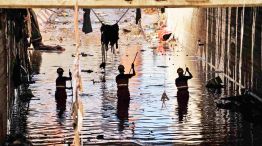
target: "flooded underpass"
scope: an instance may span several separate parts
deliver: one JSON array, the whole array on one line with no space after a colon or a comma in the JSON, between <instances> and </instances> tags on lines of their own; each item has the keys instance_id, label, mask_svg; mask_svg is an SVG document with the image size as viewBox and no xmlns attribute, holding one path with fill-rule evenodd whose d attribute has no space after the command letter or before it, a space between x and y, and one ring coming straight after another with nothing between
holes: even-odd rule
<instances>
[{"instance_id":1,"label":"flooded underpass","mask_svg":"<svg viewBox=\"0 0 262 146\"><path fill-rule=\"evenodd\" d=\"M224 88L220 91L210 91L205 86L207 81L216 75L220 75L218 71L213 69L196 53L189 49L192 44L191 39L184 39L180 35L176 43L167 46L158 42L157 38L153 38L154 27L150 20L154 21L152 14L144 14L144 20L149 19L150 23L143 22L142 26L144 26L143 35L138 35L133 31L125 33L122 28L138 27L136 25L132 25L135 11L130 9L125 18L119 22L120 32L119 48L114 54L108 50L105 70L99 68L101 61L100 28L101 25L92 13L93 32L89 34L81 33L81 52L87 55L81 55L81 73L83 85L83 91L80 95L83 105L84 114L80 134L81 144L94 144L115 145L121 143L127 143L135 145L171 145L175 144L182 145L261 145L261 125L246 121L240 113L217 108L216 103L219 98L237 94L236 88ZM27 121L26 135L34 145L72 144L74 137L73 122L71 118L72 104L72 91L67 89L67 104L65 113L62 117L58 117L55 99L55 81L57 77L56 71L59 66L65 70L64 75L68 77L68 71L73 68L75 49L73 27L73 11L65 10L63 14L56 17L53 24L48 24L43 32L44 42L51 45L59 43L67 50L61 52L31 51L33 66L37 74L34 75L35 84L29 85L35 96L31 99ZM128 108L117 108L117 87L115 78L119 73L117 69L119 64L124 64L126 73L128 73L137 52L138 52L135 62L136 75L130 79L129 86L131 100ZM176 71L180 67L184 69L188 67L193 76L189 83L189 100L184 107L179 106L175 81L178 76ZM114 23L126 11L121 9L113 10L95 10L101 18ZM165 91L169 99L161 102L161 97ZM118 112L124 113L124 117L120 118L116 116ZM71 86L69 81L66 86ZM80 20L79 29L82 25Z\"/></svg>"}]
</instances>

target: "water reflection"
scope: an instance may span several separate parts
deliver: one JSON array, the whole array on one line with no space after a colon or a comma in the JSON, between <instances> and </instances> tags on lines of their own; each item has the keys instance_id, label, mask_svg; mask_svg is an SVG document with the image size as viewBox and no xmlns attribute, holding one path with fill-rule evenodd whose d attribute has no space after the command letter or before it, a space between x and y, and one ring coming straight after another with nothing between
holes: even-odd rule
<instances>
[{"instance_id":1,"label":"water reflection","mask_svg":"<svg viewBox=\"0 0 262 146\"><path fill-rule=\"evenodd\" d=\"M117 116L119 120L118 130L121 131L123 131L125 126L124 125L125 122L128 122L128 118L129 116L128 111L129 109L130 99L124 99L124 100L118 97L117 106Z\"/></svg>"},{"instance_id":2,"label":"water reflection","mask_svg":"<svg viewBox=\"0 0 262 146\"><path fill-rule=\"evenodd\" d=\"M40 72L40 68L42 61L42 52L34 50L30 52L30 61L32 69L32 74L39 74Z\"/></svg>"}]
</instances>

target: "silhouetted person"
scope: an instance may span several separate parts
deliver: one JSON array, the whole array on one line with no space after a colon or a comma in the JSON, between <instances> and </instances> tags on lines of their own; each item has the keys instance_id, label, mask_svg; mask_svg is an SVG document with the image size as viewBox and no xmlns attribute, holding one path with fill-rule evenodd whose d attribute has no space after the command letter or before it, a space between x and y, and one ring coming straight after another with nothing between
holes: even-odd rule
<instances>
[{"instance_id":1,"label":"silhouetted person","mask_svg":"<svg viewBox=\"0 0 262 146\"><path fill-rule=\"evenodd\" d=\"M130 96L128 87L129 79L134 76L135 76L136 72L135 74L134 64L131 65L133 72L132 74L124 74L125 70L124 66L123 65L119 65L118 68L120 74L116 76L116 81L118 90L117 91L117 95L119 100L130 99Z\"/></svg>"},{"instance_id":2,"label":"silhouetted person","mask_svg":"<svg viewBox=\"0 0 262 146\"><path fill-rule=\"evenodd\" d=\"M176 86L178 90L179 91L183 90L187 90L188 89L188 85L187 81L193 77L191 73L189 71L188 66L186 69L186 72L188 72L189 76L184 75L184 70L182 68L178 68L177 71L179 77L175 79Z\"/></svg>"},{"instance_id":3,"label":"silhouetted person","mask_svg":"<svg viewBox=\"0 0 262 146\"><path fill-rule=\"evenodd\" d=\"M56 88L55 97L57 104L57 109L59 110L59 114L57 115L61 116L65 110L66 108L66 102L67 96L66 89L72 89L72 87L66 87L66 81L72 80L72 75L70 71L69 73L69 77L67 77L63 76L63 74L64 70L62 68L58 68L57 70L58 76L56 80Z\"/></svg>"},{"instance_id":4,"label":"silhouetted person","mask_svg":"<svg viewBox=\"0 0 262 146\"><path fill-rule=\"evenodd\" d=\"M186 68L186 72L188 72L189 76L184 75L184 70L182 68L178 68L177 72L179 76L175 81L177 89L178 89L177 94L178 109L179 121L182 121L183 119L183 115L186 114L187 114L187 110L188 102L189 98L188 85L187 81L193 77L188 68Z\"/></svg>"},{"instance_id":5,"label":"silhouetted person","mask_svg":"<svg viewBox=\"0 0 262 146\"><path fill-rule=\"evenodd\" d=\"M131 65L133 72L132 74L124 74L125 70L125 69L123 65L119 65L118 68L120 74L116 76L117 90L118 88L117 93L118 100L117 103L117 117L119 118L120 122L119 129L122 130L123 128L124 120L127 120L128 118L128 112L130 100L130 94L128 86L129 80L131 77L135 76L135 73L134 64Z\"/></svg>"}]
</instances>

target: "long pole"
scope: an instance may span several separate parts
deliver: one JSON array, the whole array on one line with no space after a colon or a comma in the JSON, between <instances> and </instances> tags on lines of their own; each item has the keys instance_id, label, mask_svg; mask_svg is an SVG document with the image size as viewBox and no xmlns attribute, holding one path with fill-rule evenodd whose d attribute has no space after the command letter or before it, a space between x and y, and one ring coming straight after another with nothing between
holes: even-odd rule
<instances>
[{"instance_id":1,"label":"long pole","mask_svg":"<svg viewBox=\"0 0 262 146\"><path fill-rule=\"evenodd\" d=\"M138 53L137 51L134 59L132 63L132 65L135 61ZM129 75L130 73L132 68L130 68Z\"/></svg>"}]
</instances>

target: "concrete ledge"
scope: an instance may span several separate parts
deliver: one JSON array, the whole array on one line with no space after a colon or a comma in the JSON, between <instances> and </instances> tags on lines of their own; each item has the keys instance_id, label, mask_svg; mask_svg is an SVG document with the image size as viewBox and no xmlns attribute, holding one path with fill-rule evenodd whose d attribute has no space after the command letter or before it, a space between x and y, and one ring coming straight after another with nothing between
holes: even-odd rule
<instances>
[{"instance_id":1,"label":"concrete ledge","mask_svg":"<svg viewBox=\"0 0 262 146\"><path fill-rule=\"evenodd\" d=\"M79 7L94 8L121 8L144 7L233 7L254 6L262 6L262 1L260 0L110 0L110 2L107 0L78 0ZM76 0L0 0L0 7L3 8L73 8L75 1Z\"/></svg>"}]
</instances>

